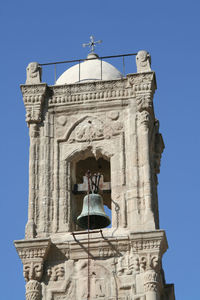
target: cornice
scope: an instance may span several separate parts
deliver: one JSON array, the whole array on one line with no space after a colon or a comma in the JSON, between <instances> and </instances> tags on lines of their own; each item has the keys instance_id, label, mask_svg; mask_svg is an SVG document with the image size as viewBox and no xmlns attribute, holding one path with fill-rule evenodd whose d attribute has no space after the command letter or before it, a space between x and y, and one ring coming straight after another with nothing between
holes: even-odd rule
<instances>
[{"instance_id":1,"label":"cornice","mask_svg":"<svg viewBox=\"0 0 200 300\"><path fill-rule=\"evenodd\" d=\"M31 85L29 84L20 86L22 92L24 104L26 109L26 121L28 124L33 123L41 123L42 107L44 101L47 89L47 85L46 83L42 83L40 84Z\"/></svg>"},{"instance_id":2,"label":"cornice","mask_svg":"<svg viewBox=\"0 0 200 300\"><path fill-rule=\"evenodd\" d=\"M84 83L69 85L60 85L50 86L51 94L49 101L49 107L54 106L67 105L86 104L91 102L93 103L97 101L102 103L103 102L121 100L125 100L135 96L136 92L149 91L154 91L156 87L155 74L154 72L146 72L148 73L131 74L127 75L127 77L119 80L105 81L98 81L94 82Z\"/></svg>"},{"instance_id":3,"label":"cornice","mask_svg":"<svg viewBox=\"0 0 200 300\"><path fill-rule=\"evenodd\" d=\"M18 254L22 261L36 259L43 260L46 258L48 251L50 247L51 241L50 239L33 239L29 240L22 240L14 241L14 244L18 253Z\"/></svg>"}]
</instances>

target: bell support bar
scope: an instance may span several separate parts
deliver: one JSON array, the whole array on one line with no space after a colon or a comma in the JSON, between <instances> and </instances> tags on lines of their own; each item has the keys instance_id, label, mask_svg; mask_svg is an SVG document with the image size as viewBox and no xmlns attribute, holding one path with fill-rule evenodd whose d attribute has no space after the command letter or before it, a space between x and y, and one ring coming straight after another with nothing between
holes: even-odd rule
<instances>
[{"instance_id":1,"label":"bell support bar","mask_svg":"<svg viewBox=\"0 0 200 300\"><path fill-rule=\"evenodd\" d=\"M83 176L83 183L79 184L75 184L74 187L73 193L75 194L80 193L84 193L88 191L88 176ZM103 176L102 174L99 180L98 185L98 186L101 191L106 192L110 192L111 190L111 182L104 182ZM95 181L96 177L94 176L93 175L92 180Z\"/></svg>"},{"instance_id":2,"label":"bell support bar","mask_svg":"<svg viewBox=\"0 0 200 300\"><path fill-rule=\"evenodd\" d=\"M76 239L76 235L83 235L88 234L86 235L96 233L100 233L102 238L104 238L103 235L103 233L101 229L98 230L92 230L82 231L72 232L71 235L73 236L74 240L78 240Z\"/></svg>"}]
</instances>

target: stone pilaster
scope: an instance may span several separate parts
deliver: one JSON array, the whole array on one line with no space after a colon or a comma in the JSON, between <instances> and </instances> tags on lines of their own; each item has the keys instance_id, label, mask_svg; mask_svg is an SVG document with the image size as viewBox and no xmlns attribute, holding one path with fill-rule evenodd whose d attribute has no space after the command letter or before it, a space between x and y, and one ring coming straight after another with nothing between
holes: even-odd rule
<instances>
[{"instance_id":1,"label":"stone pilaster","mask_svg":"<svg viewBox=\"0 0 200 300\"><path fill-rule=\"evenodd\" d=\"M23 93L23 99L26 110L26 121L28 125L29 129L30 142L29 157L29 200L28 221L26 227L25 234L26 238L34 238L36 235L36 228L35 219L36 211L35 213L36 204L35 202L37 197L36 192L37 188L38 174L38 167L39 159L38 155L40 139L40 135L39 124L42 120L42 112L43 104L45 97L47 85L45 84L28 84L24 85L21 85L22 95Z\"/></svg>"},{"instance_id":2,"label":"stone pilaster","mask_svg":"<svg viewBox=\"0 0 200 300\"><path fill-rule=\"evenodd\" d=\"M23 274L26 281L26 300L41 300L41 283L40 283L43 273L43 265L49 250L50 246L50 239L36 239L27 241L23 240L14 242L19 256L21 258L23 265Z\"/></svg>"},{"instance_id":3,"label":"stone pilaster","mask_svg":"<svg viewBox=\"0 0 200 300\"><path fill-rule=\"evenodd\" d=\"M159 275L155 270L151 269L149 270L147 270L144 275L144 289L146 296L146 300L160 300L160 286Z\"/></svg>"}]
</instances>

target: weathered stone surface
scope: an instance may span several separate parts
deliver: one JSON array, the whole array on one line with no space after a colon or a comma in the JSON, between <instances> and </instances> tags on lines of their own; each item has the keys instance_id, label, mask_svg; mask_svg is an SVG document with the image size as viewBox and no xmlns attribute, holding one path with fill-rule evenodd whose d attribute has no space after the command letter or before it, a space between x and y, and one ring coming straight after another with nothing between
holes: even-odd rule
<instances>
[{"instance_id":1,"label":"weathered stone surface","mask_svg":"<svg viewBox=\"0 0 200 300\"><path fill-rule=\"evenodd\" d=\"M36 62L31 62L27 67L26 72L27 70L27 75L26 84L36 84L41 83L41 80L42 70L38 63Z\"/></svg>"},{"instance_id":2,"label":"weathered stone surface","mask_svg":"<svg viewBox=\"0 0 200 300\"><path fill-rule=\"evenodd\" d=\"M159 123L154 114L153 105L153 97L156 87L155 75L150 68L150 56L146 51L140 51L137 56L137 74L129 74L125 78L117 80L87 82L79 84L48 86L39 82L28 84L21 86L30 136L29 191L29 202L28 221L26 227L25 240L14 242L23 264L27 299L56 300L74 299L78 300L87 299L90 292L90 299L147 300L174 300L174 290L165 284L162 268L162 256L167 249L167 243L164 231L159 230L159 224L157 190L157 175L160 170L160 158L165 145L159 130ZM84 175L88 169L95 173L99 172L103 175L102 192L104 203L111 210L112 226L90 234L88 245L88 236L81 233L76 220L82 209L82 202L87 184Z\"/></svg>"},{"instance_id":3,"label":"weathered stone surface","mask_svg":"<svg viewBox=\"0 0 200 300\"><path fill-rule=\"evenodd\" d=\"M138 73L147 72L151 71L151 58L150 54L146 51L144 50L140 50L136 56L136 60L137 70Z\"/></svg>"}]
</instances>

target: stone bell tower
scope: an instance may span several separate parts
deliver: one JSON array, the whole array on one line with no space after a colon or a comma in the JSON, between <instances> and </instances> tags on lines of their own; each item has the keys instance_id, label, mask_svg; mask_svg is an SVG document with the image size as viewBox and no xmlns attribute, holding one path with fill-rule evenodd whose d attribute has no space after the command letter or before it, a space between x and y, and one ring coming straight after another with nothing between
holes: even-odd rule
<instances>
[{"instance_id":1,"label":"stone bell tower","mask_svg":"<svg viewBox=\"0 0 200 300\"><path fill-rule=\"evenodd\" d=\"M151 69L151 61L149 53L145 51L139 51L136 56L137 73L129 74L124 77L115 67L100 58L92 51L84 61L70 68L61 75L52 87L41 81L41 65L35 62L28 65L26 83L21 86L26 113L26 121L29 127L30 141L29 180L29 200L28 219L25 231L25 239L14 242L23 264L23 271L26 282L26 299L45 300L82 300L86 299L111 300L175 300L173 284L166 284L162 267L162 256L168 248L165 232L159 228L157 188L157 175L160 170L160 160L164 145L162 136L159 132L159 123L154 114L153 97L156 87L155 73ZM105 205L110 211L111 227L98 230L82 231L77 222L77 217L81 214L83 199L87 192L87 179L85 175L88 169L93 173L101 173L100 192Z\"/></svg>"}]
</instances>

